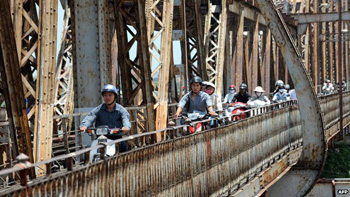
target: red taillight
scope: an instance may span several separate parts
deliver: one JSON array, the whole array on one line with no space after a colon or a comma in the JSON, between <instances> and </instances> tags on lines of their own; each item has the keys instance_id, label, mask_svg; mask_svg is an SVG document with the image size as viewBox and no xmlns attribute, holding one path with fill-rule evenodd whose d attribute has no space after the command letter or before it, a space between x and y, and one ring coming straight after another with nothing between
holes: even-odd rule
<instances>
[{"instance_id":1,"label":"red taillight","mask_svg":"<svg viewBox=\"0 0 350 197\"><path fill-rule=\"evenodd\" d=\"M113 134L117 134L119 131L120 130L113 130Z\"/></svg>"},{"instance_id":2,"label":"red taillight","mask_svg":"<svg viewBox=\"0 0 350 197\"><path fill-rule=\"evenodd\" d=\"M93 130L88 130L88 133L92 134L93 132Z\"/></svg>"}]
</instances>

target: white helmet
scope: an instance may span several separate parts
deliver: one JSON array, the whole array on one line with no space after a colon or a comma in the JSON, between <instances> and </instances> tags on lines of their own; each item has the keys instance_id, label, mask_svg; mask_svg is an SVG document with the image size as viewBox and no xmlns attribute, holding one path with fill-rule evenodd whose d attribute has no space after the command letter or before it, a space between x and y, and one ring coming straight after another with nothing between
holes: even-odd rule
<instances>
[{"instance_id":1,"label":"white helmet","mask_svg":"<svg viewBox=\"0 0 350 197\"><path fill-rule=\"evenodd\" d=\"M210 82L207 82L206 84L207 88L209 86L214 88L215 89L216 89L215 86L216 85Z\"/></svg>"},{"instance_id":2,"label":"white helmet","mask_svg":"<svg viewBox=\"0 0 350 197\"><path fill-rule=\"evenodd\" d=\"M265 92L261 86L257 86L254 90L254 92L261 92L261 93Z\"/></svg>"},{"instance_id":3,"label":"white helmet","mask_svg":"<svg viewBox=\"0 0 350 197\"><path fill-rule=\"evenodd\" d=\"M277 80L275 84L275 86L284 86L284 82L281 80Z\"/></svg>"}]
</instances>

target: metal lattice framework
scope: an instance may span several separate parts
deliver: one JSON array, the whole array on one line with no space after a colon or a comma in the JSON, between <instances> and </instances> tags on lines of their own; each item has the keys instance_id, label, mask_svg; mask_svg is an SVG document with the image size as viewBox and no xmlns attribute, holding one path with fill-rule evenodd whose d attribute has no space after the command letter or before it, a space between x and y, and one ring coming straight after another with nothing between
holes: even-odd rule
<instances>
[{"instance_id":1,"label":"metal lattice framework","mask_svg":"<svg viewBox=\"0 0 350 197\"><path fill-rule=\"evenodd\" d=\"M130 106L148 103L147 107L146 114L141 114L140 118L144 119L143 115L146 115L147 119L145 130L155 130L155 124L154 122L155 118L154 105L155 101L151 93L153 90L151 75L150 60L148 49L146 22L144 7L145 5L140 1L133 1L132 6L128 7L124 6L124 0L114 1L115 10L114 8L116 30L118 39L118 48L124 50L118 50L118 64L121 76L130 76L123 79L122 87L123 95L123 102L125 106ZM137 53L134 58L130 53L131 47L137 47ZM131 37L131 40L127 37Z\"/></svg>"},{"instance_id":2,"label":"metal lattice framework","mask_svg":"<svg viewBox=\"0 0 350 197\"><path fill-rule=\"evenodd\" d=\"M181 43L182 48L183 60L184 66L187 62L188 75L190 75L186 77L190 78L195 75L201 76L204 80L208 80L205 64L205 58L203 38L203 32L201 16L200 11L200 0L183 0L180 6L180 12L179 10L180 15L182 30L187 34L182 37L182 45ZM185 82L186 86L188 84Z\"/></svg>"},{"instance_id":3,"label":"metal lattice framework","mask_svg":"<svg viewBox=\"0 0 350 197\"><path fill-rule=\"evenodd\" d=\"M226 35L227 17L226 0L222 0L220 5L213 5L211 1L208 4L208 13L206 17L204 35L205 35L204 39L204 43L206 58L206 68L208 75L208 80L216 85L216 92L219 97L218 99L221 99L222 86L223 82L223 77L222 79L223 74L225 55L225 47Z\"/></svg>"},{"instance_id":4,"label":"metal lattice framework","mask_svg":"<svg viewBox=\"0 0 350 197\"><path fill-rule=\"evenodd\" d=\"M51 157L52 134L53 124L52 120L54 108L55 92L55 84L56 46L57 22L57 8L58 0L50 1L26 1L16 0L13 6L14 18L13 17L14 24L16 43L21 70L24 92L27 103L28 118L31 124L31 129L34 135L34 139L33 143L34 149L34 161L41 161ZM42 170L38 172L41 174Z\"/></svg>"},{"instance_id":5,"label":"metal lattice framework","mask_svg":"<svg viewBox=\"0 0 350 197\"><path fill-rule=\"evenodd\" d=\"M56 72L56 77L55 81L57 96L55 102L55 114L60 115L72 113L74 109L73 86L73 70L72 66L73 62L72 51L72 37L71 22L70 9L67 3L65 5L65 13L63 21L63 27L61 36L61 40L57 63ZM62 124L59 121L58 124Z\"/></svg>"}]
</instances>

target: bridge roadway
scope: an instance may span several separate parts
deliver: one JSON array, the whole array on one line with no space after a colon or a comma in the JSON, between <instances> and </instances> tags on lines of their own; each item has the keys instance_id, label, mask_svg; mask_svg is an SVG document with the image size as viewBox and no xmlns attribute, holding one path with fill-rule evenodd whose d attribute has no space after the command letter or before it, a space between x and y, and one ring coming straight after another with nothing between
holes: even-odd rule
<instances>
[{"instance_id":1,"label":"bridge roadway","mask_svg":"<svg viewBox=\"0 0 350 197\"><path fill-rule=\"evenodd\" d=\"M217 128L190 135L182 135L183 126L137 135L129 136L125 139L113 141L117 144L124 140L132 140L162 133L163 141L159 143L136 148L126 153L122 153L110 158L105 158L101 161L91 164L85 159L83 163L73 162L76 158L88 158L89 150L98 148L104 149L103 145L84 149L62 156L56 157L46 161L34 164L23 162L10 169L0 171L0 177L4 178L14 172L19 172L22 185L18 184L2 189L1 194L10 196L27 195L98 196L152 196L156 195L165 196L171 195L188 196L228 195L241 196L248 196L261 195L282 177L297 162L302 150L302 133L301 122L297 102L292 101L264 107L258 109L250 110L250 117L231 123L227 117L217 119L222 124ZM318 99L322 108L326 138L329 140L339 132L339 111L338 94L323 96ZM47 172L47 176L31 180L27 182L25 174L27 168L46 165L49 170L53 163L60 160L64 160L68 163L65 169L55 173ZM350 121L350 92L346 92L343 97L344 127L348 126ZM224 118L227 124L222 123Z\"/></svg>"}]
</instances>

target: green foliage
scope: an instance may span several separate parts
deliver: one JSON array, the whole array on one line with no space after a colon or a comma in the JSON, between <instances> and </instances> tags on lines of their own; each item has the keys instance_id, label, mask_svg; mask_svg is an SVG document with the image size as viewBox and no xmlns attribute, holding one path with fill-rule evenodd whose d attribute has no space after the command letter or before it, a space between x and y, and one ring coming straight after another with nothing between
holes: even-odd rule
<instances>
[{"instance_id":1,"label":"green foliage","mask_svg":"<svg viewBox=\"0 0 350 197\"><path fill-rule=\"evenodd\" d=\"M340 145L336 145L333 149L329 149L328 151L328 155L325 167L321 175L321 178L350 178L350 148L348 145L344 144L338 144Z\"/></svg>"}]
</instances>

